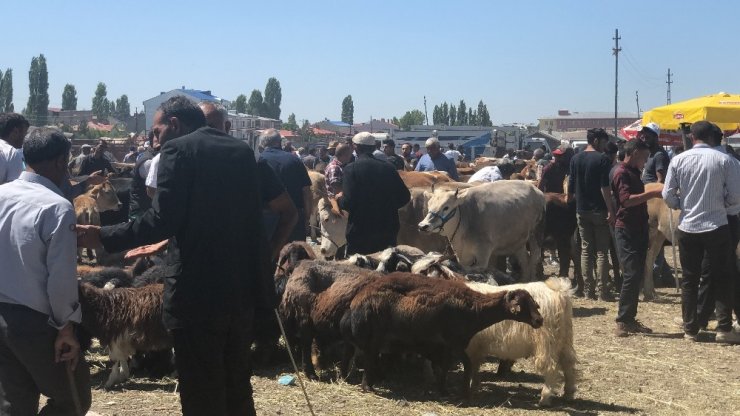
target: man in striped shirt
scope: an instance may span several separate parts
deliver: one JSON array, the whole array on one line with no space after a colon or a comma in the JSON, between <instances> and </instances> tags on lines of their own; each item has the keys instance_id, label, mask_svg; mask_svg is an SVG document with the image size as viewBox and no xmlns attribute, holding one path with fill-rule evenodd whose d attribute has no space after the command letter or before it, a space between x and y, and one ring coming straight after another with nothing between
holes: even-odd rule
<instances>
[{"instance_id":1,"label":"man in striped shirt","mask_svg":"<svg viewBox=\"0 0 740 416\"><path fill-rule=\"evenodd\" d=\"M731 247L731 241L727 218L727 212L736 212L740 203L740 169L727 156L710 148L715 128L710 122L700 121L691 126L693 148L674 157L669 166L664 189L662 194L667 206L681 210L678 237L681 264L683 269L682 290L682 314L685 338L695 341L699 330L697 311L698 285L702 270L702 260L706 262L716 301L716 313L718 321L716 341L740 344L740 334L733 330L731 312L735 282L726 272Z\"/></svg>"}]
</instances>

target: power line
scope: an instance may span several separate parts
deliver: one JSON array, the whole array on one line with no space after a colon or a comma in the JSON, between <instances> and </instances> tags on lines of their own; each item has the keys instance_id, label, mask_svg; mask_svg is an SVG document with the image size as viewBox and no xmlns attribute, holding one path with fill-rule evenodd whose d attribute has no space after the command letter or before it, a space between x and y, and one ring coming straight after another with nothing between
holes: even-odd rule
<instances>
[{"instance_id":1,"label":"power line","mask_svg":"<svg viewBox=\"0 0 740 416\"><path fill-rule=\"evenodd\" d=\"M613 39L615 41L615 45L612 50L615 57L615 83L614 106L614 135L616 138L618 131L618 83L619 53L622 50L619 46L619 41L621 38L618 33L618 29L615 29L615 35Z\"/></svg>"},{"instance_id":2,"label":"power line","mask_svg":"<svg viewBox=\"0 0 740 416\"><path fill-rule=\"evenodd\" d=\"M667 82L666 80L667 87L667 104L671 104L671 85L673 82L671 78L673 74L671 72L670 68L668 68L667 75Z\"/></svg>"}]
</instances>

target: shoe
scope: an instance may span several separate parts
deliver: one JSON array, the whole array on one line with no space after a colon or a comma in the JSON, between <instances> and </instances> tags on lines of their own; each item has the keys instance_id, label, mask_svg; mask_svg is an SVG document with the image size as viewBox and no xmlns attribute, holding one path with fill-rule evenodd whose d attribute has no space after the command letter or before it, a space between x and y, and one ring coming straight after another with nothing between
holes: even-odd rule
<instances>
[{"instance_id":1,"label":"shoe","mask_svg":"<svg viewBox=\"0 0 740 416\"><path fill-rule=\"evenodd\" d=\"M615 334L619 337L623 337L630 333L641 334L650 334L654 331L647 327L637 320L630 322L617 322L617 330L615 330ZM624 332L624 335L621 333Z\"/></svg>"},{"instance_id":2,"label":"shoe","mask_svg":"<svg viewBox=\"0 0 740 416\"><path fill-rule=\"evenodd\" d=\"M614 302L615 300L614 296L607 292L600 294L598 300L606 302Z\"/></svg>"},{"instance_id":3,"label":"shoe","mask_svg":"<svg viewBox=\"0 0 740 416\"><path fill-rule=\"evenodd\" d=\"M692 334L685 332L684 335L684 339L693 342L697 342L697 338L698 334Z\"/></svg>"},{"instance_id":4,"label":"shoe","mask_svg":"<svg viewBox=\"0 0 740 416\"><path fill-rule=\"evenodd\" d=\"M740 344L740 333L734 330L726 331L717 330L717 334L714 340L719 343Z\"/></svg>"},{"instance_id":5,"label":"shoe","mask_svg":"<svg viewBox=\"0 0 740 416\"><path fill-rule=\"evenodd\" d=\"M582 290L578 290L574 292L573 296L577 297L578 298L584 298L585 296L583 291Z\"/></svg>"}]
</instances>

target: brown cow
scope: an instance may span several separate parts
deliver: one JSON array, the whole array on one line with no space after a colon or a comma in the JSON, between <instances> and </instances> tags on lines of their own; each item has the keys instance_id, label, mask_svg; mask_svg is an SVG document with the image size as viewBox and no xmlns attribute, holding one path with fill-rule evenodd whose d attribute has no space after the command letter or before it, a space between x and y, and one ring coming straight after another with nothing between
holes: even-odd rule
<instances>
[{"instance_id":1,"label":"brown cow","mask_svg":"<svg viewBox=\"0 0 740 416\"><path fill-rule=\"evenodd\" d=\"M453 182L447 174L448 173L437 171L425 172L409 171L411 172L399 171L399 174L407 188L418 187L428 187L437 184L447 182Z\"/></svg>"},{"instance_id":2,"label":"brown cow","mask_svg":"<svg viewBox=\"0 0 740 416\"><path fill-rule=\"evenodd\" d=\"M101 225L100 218L100 212L120 209L122 204L118 198L115 188L107 180L102 183L88 188L87 192L79 196L74 199L74 205L77 224L84 225ZM78 260L81 260L81 249L78 249ZM88 249L88 257L93 258L92 251Z\"/></svg>"}]
</instances>

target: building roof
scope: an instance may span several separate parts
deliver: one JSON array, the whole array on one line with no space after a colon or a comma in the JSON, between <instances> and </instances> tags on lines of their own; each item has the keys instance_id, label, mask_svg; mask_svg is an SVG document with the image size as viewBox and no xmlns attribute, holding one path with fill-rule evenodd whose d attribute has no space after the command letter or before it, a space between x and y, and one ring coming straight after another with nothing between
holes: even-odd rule
<instances>
[{"instance_id":1,"label":"building roof","mask_svg":"<svg viewBox=\"0 0 740 416\"><path fill-rule=\"evenodd\" d=\"M323 120L338 127L349 127L351 126L347 123L342 121L333 121L326 119L328 120Z\"/></svg>"},{"instance_id":2,"label":"building roof","mask_svg":"<svg viewBox=\"0 0 740 416\"><path fill-rule=\"evenodd\" d=\"M593 119L614 118L614 112L577 112L561 111L560 114L549 116L541 117L538 119ZM639 118L637 113L626 112L622 112L617 114L617 118L628 118L635 119Z\"/></svg>"},{"instance_id":3,"label":"building roof","mask_svg":"<svg viewBox=\"0 0 740 416\"><path fill-rule=\"evenodd\" d=\"M95 130L111 132L114 127L113 125L104 124L100 123L96 123L92 121L88 121L87 125L88 129Z\"/></svg>"},{"instance_id":4,"label":"building roof","mask_svg":"<svg viewBox=\"0 0 740 416\"><path fill-rule=\"evenodd\" d=\"M167 92L162 92L157 96L156 96L144 101L145 102L155 99L160 96L165 94L176 93L175 95L183 95L188 96L200 102L201 101L221 102L222 100L220 98L213 95L210 90L202 90L188 89L183 88L171 90Z\"/></svg>"},{"instance_id":5,"label":"building roof","mask_svg":"<svg viewBox=\"0 0 740 416\"><path fill-rule=\"evenodd\" d=\"M296 133L292 131L288 130L279 130L279 132L280 136L287 139L290 138L295 138L300 136Z\"/></svg>"},{"instance_id":6,"label":"building roof","mask_svg":"<svg viewBox=\"0 0 740 416\"><path fill-rule=\"evenodd\" d=\"M312 127L312 131L314 135L320 136L325 135L336 135L336 132L334 131L326 130L315 127ZM350 126L348 125L347 125L348 127Z\"/></svg>"}]
</instances>

